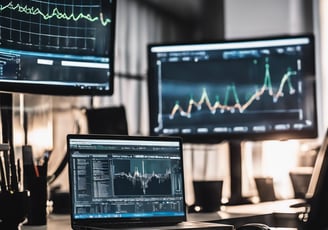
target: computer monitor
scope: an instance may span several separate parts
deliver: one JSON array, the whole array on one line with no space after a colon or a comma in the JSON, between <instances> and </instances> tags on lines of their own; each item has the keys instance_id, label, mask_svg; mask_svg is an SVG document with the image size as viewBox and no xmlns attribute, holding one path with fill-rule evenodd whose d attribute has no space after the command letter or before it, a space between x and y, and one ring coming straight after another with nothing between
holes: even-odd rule
<instances>
[{"instance_id":1,"label":"computer monitor","mask_svg":"<svg viewBox=\"0 0 328 230\"><path fill-rule=\"evenodd\" d=\"M310 34L268 37L191 43L149 44L148 50L149 135L166 135L181 136L185 143L218 143L222 141L228 141L230 149L230 165L232 195L236 195L235 203L241 203L241 141L279 140L313 138L318 136L316 97L315 60L315 52L314 35Z\"/></svg>"},{"instance_id":2,"label":"computer monitor","mask_svg":"<svg viewBox=\"0 0 328 230\"><path fill-rule=\"evenodd\" d=\"M177 135L182 136L185 142L216 142L224 140L257 140L313 138L317 137L317 118L315 80L314 35L300 35L298 36L287 36L201 43L177 44L150 44L148 48L149 66L149 92L150 134L155 135Z\"/></svg>"},{"instance_id":3,"label":"computer monitor","mask_svg":"<svg viewBox=\"0 0 328 230\"><path fill-rule=\"evenodd\" d=\"M25 1L16 0L1 2L0 7L0 91L53 95L113 95L114 61L114 45L116 1L112 0L104 1L100 0L80 1L42 1Z\"/></svg>"}]
</instances>

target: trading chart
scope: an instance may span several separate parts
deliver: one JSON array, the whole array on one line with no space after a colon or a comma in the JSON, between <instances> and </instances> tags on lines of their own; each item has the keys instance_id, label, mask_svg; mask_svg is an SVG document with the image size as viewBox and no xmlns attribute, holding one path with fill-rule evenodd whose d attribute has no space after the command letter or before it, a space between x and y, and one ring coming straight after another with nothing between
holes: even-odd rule
<instances>
[{"instance_id":1,"label":"trading chart","mask_svg":"<svg viewBox=\"0 0 328 230\"><path fill-rule=\"evenodd\" d=\"M304 113L303 108L303 92L304 88L303 69L303 64L300 50L294 47L292 51L286 50L280 52L266 51L252 49L240 51L224 51L219 56L209 52L202 56L195 54L189 55L187 61L182 58L177 60L172 59L159 62L158 67L160 75L162 94L159 99L162 106L162 126L172 129L178 125L187 127L191 124L229 124L240 124L244 121L257 121L259 116L265 119L276 120L283 114L285 119L303 120ZM185 59L187 55L183 54Z\"/></svg>"},{"instance_id":2,"label":"trading chart","mask_svg":"<svg viewBox=\"0 0 328 230\"><path fill-rule=\"evenodd\" d=\"M103 33L109 33L108 28L111 21L107 5L109 5L108 1L92 0L88 1L82 0L63 0L59 1L49 0L31 0L29 1L1 1L0 10L0 42L8 46L19 46L27 50L38 48L42 51L51 51L56 50L73 52L72 51L76 50L87 53L99 52L101 54L108 49L109 42L104 40Z\"/></svg>"},{"instance_id":3,"label":"trading chart","mask_svg":"<svg viewBox=\"0 0 328 230\"><path fill-rule=\"evenodd\" d=\"M166 71L163 76L165 93L163 95L164 103L169 109L168 98L176 98L174 105L171 101L171 109L169 113L169 118L173 119L177 116L191 118L198 113L220 116L220 114L230 113L243 113L247 114L254 113L259 113L266 114L271 113L275 114L282 110L288 110L292 113L299 111L298 101L294 94L301 93L298 87L300 66L301 61L297 59L289 60L291 58L282 56L278 58L250 59L234 60L234 63L228 61L224 61L221 67L212 62L205 61L193 64L187 63L165 63ZM188 79L201 79L197 85L188 84ZM236 62L238 62L238 69L233 67ZM174 77L180 81L174 81ZM175 71L179 72L174 75ZM274 66L271 70L271 65Z\"/></svg>"},{"instance_id":4,"label":"trading chart","mask_svg":"<svg viewBox=\"0 0 328 230\"><path fill-rule=\"evenodd\" d=\"M166 162L155 160L121 160L115 162L116 170L114 179L115 187L115 194L118 195L170 195L174 191L182 192L182 180L179 176L181 172L176 173L173 169L177 168L170 163L174 163L168 160Z\"/></svg>"}]
</instances>

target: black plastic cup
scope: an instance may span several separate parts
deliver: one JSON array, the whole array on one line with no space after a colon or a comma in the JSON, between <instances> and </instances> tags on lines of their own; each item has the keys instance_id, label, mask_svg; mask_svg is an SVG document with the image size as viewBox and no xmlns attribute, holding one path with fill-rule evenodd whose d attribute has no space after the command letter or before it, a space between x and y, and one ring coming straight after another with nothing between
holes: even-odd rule
<instances>
[{"instance_id":1,"label":"black plastic cup","mask_svg":"<svg viewBox=\"0 0 328 230\"><path fill-rule=\"evenodd\" d=\"M28 207L29 191L16 192L4 191L0 193L0 225L0 229L12 230L16 230L19 229L19 225L26 220L28 209Z\"/></svg>"},{"instance_id":2,"label":"black plastic cup","mask_svg":"<svg viewBox=\"0 0 328 230\"><path fill-rule=\"evenodd\" d=\"M223 181L221 180L213 180L209 181L193 181L194 190L195 198L195 202L194 206L197 210L194 211L203 212L213 212L218 211L221 209L221 205Z\"/></svg>"}]
</instances>

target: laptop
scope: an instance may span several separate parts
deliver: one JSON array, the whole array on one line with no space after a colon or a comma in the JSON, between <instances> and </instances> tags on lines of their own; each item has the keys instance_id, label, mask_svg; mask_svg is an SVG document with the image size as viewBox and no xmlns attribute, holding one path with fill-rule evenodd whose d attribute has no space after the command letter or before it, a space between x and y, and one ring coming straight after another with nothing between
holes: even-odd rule
<instances>
[{"instance_id":1,"label":"laptop","mask_svg":"<svg viewBox=\"0 0 328 230\"><path fill-rule=\"evenodd\" d=\"M316 158L310 181L306 195L306 202L305 206L306 208L305 212L300 215L301 224L300 229L304 230L321 229L328 229L328 218L327 220L328 201L327 197L328 191L328 136L328 129L326 129L326 132L323 138L323 140L318 152Z\"/></svg>"},{"instance_id":2,"label":"laptop","mask_svg":"<svg viewBox=\"0 0 328 230\"><path fill-rule=\"evenodd\" d=\"M120 229L124 228L143 229L147 228L156 229L233 229L233 226L213 223L197 222L188 222L185 200L183 166L182 139L178 137L163 137L137 136L94 134L69 134L67 138L67 148L69 155L69 175L71 206L71 226L74 230L85 229Z\"/></svg>"}]
</instances>

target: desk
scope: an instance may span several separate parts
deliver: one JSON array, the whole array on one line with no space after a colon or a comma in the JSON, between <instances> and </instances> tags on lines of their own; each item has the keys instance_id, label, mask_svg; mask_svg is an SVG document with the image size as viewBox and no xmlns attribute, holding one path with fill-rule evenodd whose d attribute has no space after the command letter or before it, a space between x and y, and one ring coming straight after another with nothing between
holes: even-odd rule
<instances>
[{"instance_id":1,"label":"desk","mask_svg":"<svg viewBox=\"0 0 328 230\"><path fill-rule=\"evenodd\" d=\"M43 226L23 226L22 225L21 230L71 230L70 222L70 218L69 215L60 215L62 216L55 215L51 215L48 217L48 221L47 225ZM229 225L214 223L203 223L198 223L195 225L195 223L194 223L189 222L182 225L180 225L184 227L177 228L173 226L171 228L170 226L166 227L159 227L155 229L195 229L195 226L203 226L201 229L218 229L232 230L233 226ZM146 228L134 228L134 230L139 230L152 229L154 228L148 227ZM126 230L129 228L125 228L121 230Z\"/></svg>"},{"instance_id":2,"label":"desk","mask_svg":"<svg viewBox=\"0 0 328 230\"><path fill-rule=\"evenodd\" d=\"M68 215L57 215L51 214L50 216L49 214L47 221L47 225L39 226L29 226L23 225L21 226L21 230L71 230L70 221L70 216Z\"/></svg>"},{"instance_id":3,"label":"desk","mask_svg":"<svg viewBox=\"0 0 328 230\"><path fill-rule=\"evenodd\" d=\"M24 230L71 230L70 224L70 220L68 215L56 216L58 215L50 215L48 219L48 222L46 226L22 226L21 229ZM297 228L286 228L279 227L275 228L271 228L271 230L297 230Z\"/></svg>"},{"instance_id":4,"label":"desk","mask_svg":"<svg viewBox=\"0 0 328 230\"><path fill-rule=\"evenodd\" d=\"M230 206L224 206L221 211L210 213L192 213L188 214L188 221L202 221L211 222L234 225L236 227L249 222L261 222L273 227L272 230L296 230L296 219L297 213L303 211L304 208L291 208L290 205L305 202L300 199L293 199L291 200L286 200L260 203L258 204ZM58 215L52 214L48 216L47 226L22 226L20 230L71 230L70 223L70 215Z\"/></svg>"},{"instance_id":5,"label":"desk","mask_svg":"<svg viewBox=\"0 0 328 230\"><path fill-rule=\"evenodd\" d=\"M297 217L298 213L303 212L304 208L303 207L293 208L289 207L292 205L302 203L305 201L301 199L290 199L288 200L282 200L270 202L265 202L256 204L252 204L229 206L223 206L221 211L216 212L212 213L192 213L188 215L189 219L192 221L201 221L221 223L227 224L231 224L237 227L244 224L252 222L257 222L264 223L270 226L275 227L284 227L295 228L298 226Z\"/></svg>"}]
</instances>

